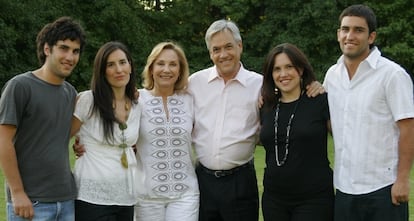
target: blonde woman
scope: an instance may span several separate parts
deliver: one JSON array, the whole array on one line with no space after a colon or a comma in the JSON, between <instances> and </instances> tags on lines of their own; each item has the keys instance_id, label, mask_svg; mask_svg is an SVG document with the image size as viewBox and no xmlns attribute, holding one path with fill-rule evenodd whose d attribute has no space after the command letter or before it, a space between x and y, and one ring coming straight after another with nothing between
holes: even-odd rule
<instances>
[{"instance_id":1,"label":"blonde woman","mask_svg":"<svg viewBox=\"0 0 414 221\"><path fill-rule=\"evenodd\" d=\"M153 220L164 221L162 220L193 221L198 220L199 197L198 184L192 159L191 144L191 136L194 118L192 97L186 90L189 73L189 69L186 57L182 49L176 44L172 42L163 42L156 45L148 57L146 65L142 74L144 81L143 85L144 89L140 89L139 104L143 110L140 123L140 133L137 145L137 159L141 176L139 176L141 190L135 209L137 221Z\"/></svg>"}]
</instances>

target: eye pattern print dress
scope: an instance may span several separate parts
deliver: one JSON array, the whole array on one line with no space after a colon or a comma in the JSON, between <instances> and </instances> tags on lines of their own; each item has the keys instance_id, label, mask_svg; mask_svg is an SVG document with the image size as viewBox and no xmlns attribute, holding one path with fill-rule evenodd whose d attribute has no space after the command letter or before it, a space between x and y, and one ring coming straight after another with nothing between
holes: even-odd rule
<instances>
[{"instance_id":1,"label":"eye pattern print dress","mask_svg":"<svg viewBox=\"0 0 414 221\"><path fill-rule=\"evenodd\" d=\"M139 179L140 185L140 198L147 199L176 199L186 194L194 195L199 193L197 180L192 159L191 142L191 135L193 124L193 103L192 96L187 93L174 94L167 98L167 103L165 108L161 97L153 96L150 91L143 89L140 92L139 105L142 105L142 111L140 127L140 136L137 143L137 160L140 173ZM168 111L168 118L166 111Z\"/></svg>"}]
</instances>

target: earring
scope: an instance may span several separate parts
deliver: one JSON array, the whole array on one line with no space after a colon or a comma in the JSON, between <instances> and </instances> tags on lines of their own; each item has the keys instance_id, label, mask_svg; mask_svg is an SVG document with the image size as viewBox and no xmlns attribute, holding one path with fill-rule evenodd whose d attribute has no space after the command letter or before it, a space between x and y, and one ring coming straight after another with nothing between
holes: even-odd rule
<instances>
[{"instance_id":1,"label":"earring","mask_svg":"<svg viewBox=\"0 0 414 221\"><path fill-rule=\"evenodd\" d=\"M279 90L277 89L279 88L275 87L274 90L275 95L278 95Z\"/></svg>"}]
</instances>

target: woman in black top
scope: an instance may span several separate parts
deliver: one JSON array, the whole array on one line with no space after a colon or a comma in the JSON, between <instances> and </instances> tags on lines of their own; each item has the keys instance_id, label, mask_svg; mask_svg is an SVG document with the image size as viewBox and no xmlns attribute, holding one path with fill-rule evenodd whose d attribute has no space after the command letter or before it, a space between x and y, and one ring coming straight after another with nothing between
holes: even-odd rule
<instances>
[{"instance_id":1,"label":"woman in black top","mask_svg":"<svg viewBox=\"0 0 414 221\"><path fill-rule=\"evenodd\" d=\"M332 173L327 155L327 138L329 125L329 111L326 93L312 98L304 95L305 87L316 79L311 66L305 55L294 45L286 43L277 46L269 52L264 65L264 81L262 89L263 105L261 112L261 124L260 139L266 151L266 165L263 184L264 188L262 199L262 205L264 220L292 221L297 220L304 221L308 220L327 221L333 220L333 204L334 194Z\"/></svg>"}]
</instances>

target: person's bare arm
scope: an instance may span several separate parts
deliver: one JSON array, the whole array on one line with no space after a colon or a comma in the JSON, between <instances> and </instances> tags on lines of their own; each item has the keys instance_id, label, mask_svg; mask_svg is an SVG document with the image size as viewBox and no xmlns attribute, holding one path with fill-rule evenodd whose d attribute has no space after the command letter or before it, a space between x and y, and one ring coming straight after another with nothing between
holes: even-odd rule
<instances>
[{"instance_id":1,"label":"person's bare arm","mask_svg":"<svg viewBox=\"0 0 414 221\"><path fill-rule=\"evenodd\" d=\"M18 216L28 219L32 219L34 215L34 212L31 200L30 200L25 191L19 169L18 168L17 158L13 141L16 131L16 127L12 125L0 125L0 165L7 182L10 189L11 194L11 198L14 210L14 213Z\"/></svg>"},{"instance_id":2,"label":"person's bare arm","mask_svg":"<svg viewBox=\"0 0 414 221\"><path fill-rule=\"evenodd\" d=\"M316 81L313 81L313 82L306 86L306 93L308 97L316 97L317 95L325 93L325 90L320 82Z\"/></svg>"},{"instance_id":3,"label":"person's bare arm","mask_svg":"<svg viewBox=\"0 0 414 221\"><path fill-rule=\"evenodd\" d=\"M71 131L70 136L72 137L77 133L79 132L80 128L82 125L82 123L77 117L73 116L72 119L71 127Z\"/></svg>"},{"instance_id":4,"label":"person's bare arm","mask_svg":"<svg viewBox=\"0 0 414 221\"><path fill-rule=\"evenodd\" d=\"M400 132L398 154L399 154L397 174L397 178L392 187L391 194L393 204L398 205L403 202L408 202L409 198L410 186L410 172L412 165L414 157L414 118L410 118L408 119L404 119L397 122L398 127Z\"/></svg>"},{"instance_id":5,"label":"person's bare arm","mask_svg":"<svg viewBox=\"0 0 414 221\"><path fill-rule=\"evenodd\" d=\"M80 157L84 154L85 150L84 145L80 143L80 140L78 136L75 136L75 141L73 145L72 146L74 152L76 156L76 157ZM71 137L73 136L79 131L82 124L82 123L78 118L74 117L73 117L72 121L71 132Z\"/></svg>"},{"instance_id":6,"label":"person's bare arm","mask_svg":"<svg viewBox=\"0 0 414 221\"><path fill-rule=\"evenodd\" d=\"M71 125L71 129L70 136L72 137L76 135L79 131L83 123L81 120L74 116L73 115ZM80 140L78 136L76 136L75 139L75 141L72 147L76 157L78 158L79 157L83 155L85 151L84 146L80 144ZM139 96L139 93L137 89L136 92L135 96ZM77 105L79 97L79 94L76 99L76 105Z\"/></svg>"}]
</instances>

